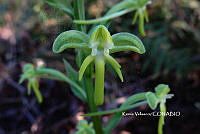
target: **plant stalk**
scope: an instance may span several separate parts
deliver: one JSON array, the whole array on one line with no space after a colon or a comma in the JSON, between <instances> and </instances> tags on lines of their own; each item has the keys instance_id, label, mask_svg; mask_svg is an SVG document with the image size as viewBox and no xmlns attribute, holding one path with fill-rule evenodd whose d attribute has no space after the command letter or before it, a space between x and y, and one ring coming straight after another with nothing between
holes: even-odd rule
<instances>
[{"instance_id":1,"label":"plant stalk","mask_svg":"<svg viewBox=\"0 0 200 134\"><path fill-rule=\"evenodd\" d=\"M98 112L98 107L95 105L94 100L94 95L93 81L91 77L92 75L91 66L85 71L87 71L86 76L85 74L83 78L84 82L84 85L87 97L88 107L89 105L89 111L92 112ZM75 16L73 17L78 20L85 20L85 11L84 0L73 0L74 12ZM96 134L104 134L102 126L102 122L100 116L94 116L96 117L92 117L92 120ZM77 63L79 67L83 61L83 57L85 57L84 52L82 50L78 50L78 61ZM76 24L77 31L78 30L86 33L86 25L82 24Z\"/></svg>"}]
</instances>

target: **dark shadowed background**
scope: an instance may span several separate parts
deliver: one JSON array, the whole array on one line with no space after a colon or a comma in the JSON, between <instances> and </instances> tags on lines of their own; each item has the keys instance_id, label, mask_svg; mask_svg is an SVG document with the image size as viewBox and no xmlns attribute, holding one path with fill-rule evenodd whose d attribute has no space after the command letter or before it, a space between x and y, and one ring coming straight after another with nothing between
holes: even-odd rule
<instances>
[{"instance_id":1,"label":"dark shadowed background","mask_svg":"<svg viewBox=\"0 0 200 134\"><path fill-rule=\"evenodd\" d=\"M61 54L54 54L52 51L52 43L59 33L67 30L74 29L71 18L62 11L49 6L44 0L0 0L0 134L68 134L74 132L77 122L82 118L79 115L87 112L87 106L74 96L67 84L52 80L40 79L40 89L44 98L44 102L40 105L36 100L35 95L27 96L26 82L19 86L18 81L24 64L29 63L36 65L45 64L47 67L57 69L64 72L64 66L62 60L63 56L78 70L74 62L75 55L74 50L68 50ZM196 0L154 0L152 4L148 6L148 10L150 22L144 25L148 36L141 38L146 48L146 52L143 56L130 52L122 52L114 54L114 56L122 66L123 75L125 79L123 83L108 69L106 74L105 89L106 92L105 105L100 108L106 110L113 108L126 97L136 93L147 91L153 91L155 86L161 83L168 84L174 97L167 102L168 111L177 111L181 112L181 116L175 117L167 117L164 129L165 134L200 134L200 41L200 1ZM157 129L158 117L138 116L139 117L123 118L118 126L113 132L113 134L153 134L157 133ZM87 0L86 4L87 14L87 18L97 18L103 15L111 7L121 0ZM139 36L137 26L131 24L134 13L129 13L112 21L109 29L112 34L119 32L129 32ZM130 111L152 112L148 106L144 106ZM102 120L106 121L111 116L104 116Z\"/></svg>"}]
</instances>

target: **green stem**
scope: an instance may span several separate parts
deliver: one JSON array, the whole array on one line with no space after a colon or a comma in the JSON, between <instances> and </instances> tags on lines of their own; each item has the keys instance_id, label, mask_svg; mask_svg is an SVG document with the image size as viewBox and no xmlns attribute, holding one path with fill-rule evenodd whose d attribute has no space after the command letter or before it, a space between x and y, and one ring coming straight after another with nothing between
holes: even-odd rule
<instances>
[{"instance_id":1,"label":"green stem","mask_svg":"<svg viewBox=\"0 0 200 134\"><path fill-rule=\"evenodd\" d=\"M85 11L84 0L73 0L74 2L74 16L75 14L74 19L82 20L85 20ZM76 26L77 30L81 31L86 32L86 26L82 24L76 24Z\"/></svg>"},{"instance_id":2,"label":"green stem","mask_svg":"<svg viewBox=\"0 0 200 134\"><path fill-rule=\"evenodd\" d=\"M97 107L94 103L94 95L93 97L94 92L93 85L93 81L91 77L92 73L90 66L87 70L89 71L83 78L84 82L84 86L86 91L88 105L89 107L89 111L92 112L98 112L98 108ZM84 0L73 0L74 12L75 16L73 17L78 20L85 20L85 13ZM104 133L102 127L102 122L100 118L100 116L95 116L97 117L92 117L92 120L96 134L102 134ZM82 50L78 50L78 64L79 68L80 66L83 61L84 54ZM77 31L78 30L86 33L86 26L83 24L76 24Z\"/></svg>"}]
</instances>

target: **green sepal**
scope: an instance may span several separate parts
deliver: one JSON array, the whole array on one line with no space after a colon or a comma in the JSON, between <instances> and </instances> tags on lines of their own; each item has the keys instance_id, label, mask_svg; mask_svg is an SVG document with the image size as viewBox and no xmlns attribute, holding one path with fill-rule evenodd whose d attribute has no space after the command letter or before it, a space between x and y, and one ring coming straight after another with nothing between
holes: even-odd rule
<instances>
[{"instance_id":1,"label":"green sepal","mask_svg":"<svg viewBox=\"0 0 200 134\"><path fill-rule=\"evenodd\" d=\"M99 25L94 29L93 33L92 33L89 41L90 45L89 47L92 48L92 53L90 54L94 56L97 55L97 51L99 50L103 50L112 48L113 46L112 35L111 37L110 33L107 28L103 25Z\"/></svg>"},{"instance_id":2,"label":"green sepal","mask_svg":"<svg viewBox=\"0 0 200 134\"><path fill-rule=\"evenodd\" d=\"M77 71L64 59L63 59L66 72L67 72L67 76L72 80L77 83L80 87L82 87L81 84L81 83L78 78L78 76L79 76ZM76 97L77 97L81 100L85 102L86 101L86 97L85 99L86 96L82 96L84 95L80 92L74 87L70 85L72 91Z\"/></svg>"},{"instance_id":3,"label":"green sepal","mask_svg":"<svg viewBox=\"0 0 200 134\"><path fill-rule=\"evenodd\" d=\"M162 99L169 93L170 89L168 85L163 84L159 84L159 85L155 87L156 96L160 99Z\"/></svg>"}]
</instances>

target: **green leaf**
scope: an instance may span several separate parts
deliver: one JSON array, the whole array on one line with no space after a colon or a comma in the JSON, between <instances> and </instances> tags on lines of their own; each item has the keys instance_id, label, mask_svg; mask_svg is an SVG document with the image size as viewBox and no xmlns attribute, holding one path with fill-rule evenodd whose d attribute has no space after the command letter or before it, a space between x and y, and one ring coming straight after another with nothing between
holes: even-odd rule
<instances>
[{"instance_id":1,"label":"green leaf","mask_svg":"<svg viewBox=\"0 0 200 134\"><path fill-rule=\"evenodd\" d=\"M63 58L65 69L67 72L68 77L72 80L75 81L78 85L82 85L81 84L78 79L78 72L76 72L68 62L64 59ZM85 101L86 101L85 95L84 97L80 92L77 92L77 89L75 87L71 86L71 89L75 96L79 98L80 100Z\"/></svg>"},{"instance_id":2,"label":"green leaf","mask_svg":"<svg viewBox=\"0 0 200 134\"><path fill-rule=\"evenodd\" d=\"M88 47L88 43L89 37L85 34L82 32L74 30L69 30L71 31L67 31L60 34L55 40L53 44L53 52L55 53L59 53L63 51L68 48L74 48L85 49L89 49Z\"/></svg>"},{"instance_id":3,"label":"green leaf","mask_svg":"<svg viewBox=\"0 0 200 134\"><path fill-rule=\"evenodd\" d=\"M70 64L67 60L63 59L65 69L69 78L75 81L78 81L78 73Z\"/></svg>"},{"instance_id":4,"label":"green leaf","mask_svg":"<svg viewBox=\"0 0 200 134\"><path fill-rule=\"evenodd\" d=\"M107 15L112 14L124 9L133 8L137 8L137 6L138 6L136 1L130 0L125 0L113 6L106 14Z\"/></svg>"},{"instance_id":5,"label":"green leaf","mask_svg":"<svg viewBox=\"0 0 200 134\"><path fill-rule=\"evenodd\" d=\"M66 12L68 15L73 16L74 15L73 10L72 6L71 8L71 2L70 4L69 0L45 0L45 2L46 2L50 5L57 8L62 10Z\"/></svg>"},{"instance_id":6,"label":"green leaf","mask_svg":"<svg viewBox=\"0 0 200 134\"><path fill-rule=\"evenodd\" d=\"M154 110L157 106L159 102L159 101L154 93L150 92L147 92L145 95L147 99L147 101L151 109Z\"/></svg>"},{"instance_id":7,"label":"green leaf","mask_svg":"<svg viewBox=\"0 0 200 134\"><path fill-rule=\"evenodd\" d=\"M97 23L104 22L117 17L121 16L134 10L136 9L134 8L128 8L130 9L125 9L118 12L107 15L101 18L88 20L74 20L73 22L77 24L92 24Z\"/></svg>"},{"instance_id":8,"label":"green leaf","mask_svg":"<svg viewBox=\"0 0 200 134\"><path fill-rule=\"evenodd\" d=\"M141 54L145 53L145 49L143 44L141 40L136 36L132 34L128 33L124 33L126 32L122 33L114 34L112 37L114 45L114 48L111 49L111 53L127 50L133 51Z\"/></svg>"},{"instance_id":9,"label":"green leaf","mask_svg":"<svg viewBox=\"0 0 200 134\"><path fill-rule=\"evenodd\" d=\"M125 102L120 106L120 108L124 108L125 107L130 106L130 105L140 101L142 101L146 99L145 94L147 93L137 93L139 94L135 94L127 98ZM110 134L113 128L115 128L117 124L118 124L120 120L122 115L120 114L122 113L116 113L108 123L106 128L105 129L106 134Z\"/></svg>"},{"instance_id":10,"label":"green leaf","mask_svg":"<svg viewBox=\"0 0 200 134\"><path fill-rule=\"evenodd\" d=\"M85 101L86 99L86 94L84 90L75 82L69 78L64 75L64 74L59 71L52 69L47 69L41 68L43 69L37 69L36 72L38 76L42 78L43 76L47 75L54 78L58 80L64 81L66 82L72 86L78 91L75 92L79 92L84 98ZM47 78L49 77L44 77Z\"/></svg>"},{"instance_id":11,"label":"green leaf","mask_svg":"<svg viewBox=\"0 0 200 134\"><path fill-rule=\"evenodd\" d=\"M100 116L110 114L117 113L129 110L130 109L138 107L147 103L146 101L141 101L143 102L139 102L131 105L125 106L121 108L118 108L106 111L97 112L85 114L82 115L88 117L96 116Z\"/></svg>"}]
</instances>

